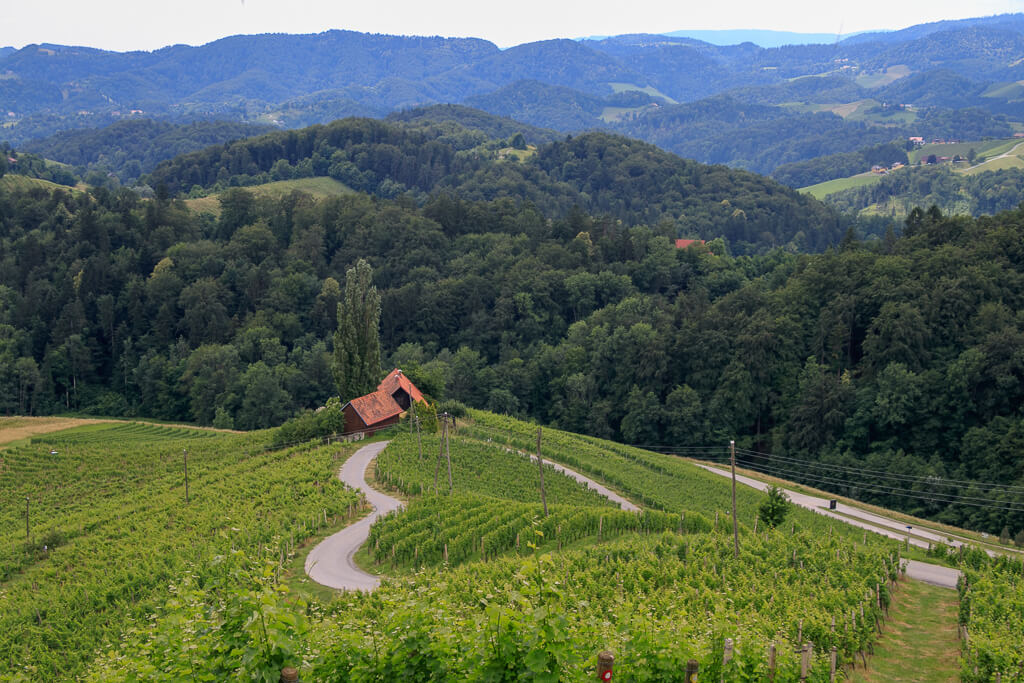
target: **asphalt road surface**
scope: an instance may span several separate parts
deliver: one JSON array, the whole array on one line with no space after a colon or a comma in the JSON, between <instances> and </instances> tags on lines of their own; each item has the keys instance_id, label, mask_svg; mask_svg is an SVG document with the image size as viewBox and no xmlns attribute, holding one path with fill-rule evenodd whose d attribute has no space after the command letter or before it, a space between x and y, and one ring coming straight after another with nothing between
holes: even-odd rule
<instances>
[{"instance_id":1,"label":"asphalt road surface","mask_svg":"<svg viewBox=\"0 0 1024 683\"><path fill-rule=\"evenodd\" d=\"M381 579L364 571L354 564L353 556L367 539L371 525L381 516L402 507L402 502L375 490L365 483L365 472L371 461L387 446L388 442L382 441L369 444L361 448L348 458L339 471L339 479L348 486L363 491L368 501L374 508L371 514L325 539L312 550L306 559L305 570L308 576L319 584L341 590L373 591L379 584Z\"/></svg>"}]
</instances>

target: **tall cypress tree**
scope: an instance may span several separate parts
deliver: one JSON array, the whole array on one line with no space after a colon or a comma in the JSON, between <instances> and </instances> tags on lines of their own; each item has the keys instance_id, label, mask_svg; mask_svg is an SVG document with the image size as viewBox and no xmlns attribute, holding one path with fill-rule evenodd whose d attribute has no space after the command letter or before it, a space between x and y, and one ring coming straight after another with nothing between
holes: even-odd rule
<instances>
[{"instance_id":1,"label":"tall cypress tree","mask_svg":"<svg viewBox=\"0 0 1024 683\"><path fill-rule=\"evenodd\" d=\"M381 311L381 297L372 282L372 268L367 261L360 259L355 266L347 271L344 298L338 303L337 328L333 338L334 342L333 374L341 399L345 401L374 391L380 379L380 358L379 323Z\"/></svg>"}]
</instances>

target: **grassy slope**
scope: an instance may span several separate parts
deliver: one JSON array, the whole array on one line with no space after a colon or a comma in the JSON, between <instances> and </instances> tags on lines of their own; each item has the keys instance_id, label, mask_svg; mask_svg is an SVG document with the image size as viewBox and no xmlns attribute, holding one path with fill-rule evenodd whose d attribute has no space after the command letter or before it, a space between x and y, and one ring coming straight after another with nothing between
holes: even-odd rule
<instances>
[{"instance_id":1,"label":"grassy slope","mask_svg":"<svg viewBox=\"0 0 1024 683\"><path fill-rule=\"evenodd\" d=\"M799 191L809 194L817 199L822 200L828 195L840 191L863 186L871 185L877 182L882 178L882 174L876 174L868 172L844 178L840 178L827 181L799 189Z\"/></svg>"},{"instance_id":2,"label":"grassy slope","mask_svg":"<svg viewBox=\"0 0 1024 683\"><path fill-rule=\"evenodd\" d=\"M16 190L23 191L35 187L40 187L49 191L60 189L71 192L77 189L40 179L27 177L22 175L7 173L0 180L0 188L11 190Z\"/></svg>"},{"instance_id":3,"label":"grassy slope","mask_svg":"<svg viewBox=\"0 0 1024 683\"><path fill-rule=\"evenodd\" d=\"M320 176L316 177L273 182L265 184L241 188L261 196L280 198L294 191L306 192L316 197L334 197L354 192L351 188L333 178ZM215 194L210 196L186 200L186 204L194 211L201 213L211 213L218 216L220 212L220 204Z\"/></svg>"},{"instance_id":4,"label":"grassy slope","mask_svg":"<svg viewBox=\"0 0 1024 683\"><path fill-rule=\"evenodd\" d=\"M958 669L959 644L956 633L957 615L957 597L954 591L915 581L904 581L895 595L895 601L881 639L868 663L868 669L855 669L849 679L855 683L895 682L910 681L921 683L952 683L959 680Z\"/></svg>"}]
</instances>

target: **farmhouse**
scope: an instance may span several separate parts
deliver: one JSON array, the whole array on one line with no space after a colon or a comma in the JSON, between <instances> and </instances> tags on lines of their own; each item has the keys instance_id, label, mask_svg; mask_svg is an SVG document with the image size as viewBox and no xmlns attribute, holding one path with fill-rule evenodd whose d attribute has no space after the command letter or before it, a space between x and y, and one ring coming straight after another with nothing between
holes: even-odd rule
<instances>
[{"instance_id":1,"label":"farmhouse","mask_svg":"<svg viewBox=\"0 0 1024 683\"><path fill-rule=\"evenodd\" d=\"M377 391L351 400L341 408L345 417L344 433L364 432L371 435L376 431L398 422L403 412L416 402L426 401L416 385L404 375L401 370L396 368L390 372L378 386Z\"/></svg>"}]
</instances>

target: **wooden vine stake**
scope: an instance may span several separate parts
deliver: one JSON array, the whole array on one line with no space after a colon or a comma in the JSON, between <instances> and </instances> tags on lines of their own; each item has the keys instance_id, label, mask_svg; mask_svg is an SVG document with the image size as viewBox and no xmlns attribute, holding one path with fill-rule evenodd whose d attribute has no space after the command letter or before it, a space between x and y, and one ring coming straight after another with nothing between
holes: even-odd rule
<instances>
[{"instance_id":1,"label":"wooden vine stake","mask_svg":"<svg viewBox=\"0 0 1024 683\"><path fill-rule=\"evenodd\" d=\"M609 651L601 651L598 655L597 677L599 681L611 681L613 674L614 654Z\"/></svg>"},{"instance_id":2,"label":"wooden vine stake","mask_svg":"<svg viewBox=\"0 0 1024 683\"><path fill-rule=\"evenodd\" d=\"M772 642L769 646L768 655L768 679L769 683L774 683L776 674L776 645Z\"/></svg>"},{"instance_id":3,"label":"wooden vine stake","mask_svg":"<svg viewBox=\"0 0 1024 683\"><path fill-rule=\"evenodd\" d=\"M698 662L694 659L689 659L686 665L685 674L685 683L697 683L699 666Z\"/></svg>"},{"instance_id":4,"label":"wooden vine stake","mask_svg":"<svg viewBox=\"0 0 1024 683\"><path fill-rule=\"evenodd\" d=\"M834 683L836 678L837 664L837 646L832 646L830 656L830 683Z\"/></svg>"},{"instance_id":5,"label":"wooden vine stake","mask_svg":"<svg viewBox=\"0 0 1024 683\"><path fill-rule=\"evenodd\" d=\"M724 644L723 658L722 663L723 669L721 679L722 683L725 681L725 671L727 666L733 657L734 651L734 646L732 638L726 638Z\"/></svg>"},{"instance_id":6,"label":"wooden vine stake","mask_svg":"<svg viewBox=\"0 0 1024 683\"><path fill-rule=\"evenodd\" d=\"M812 652L812 643L805 643L802 648L801 655L801 671L800 680L805 681L809 675Z\"/></svg>"}]
</instances>

